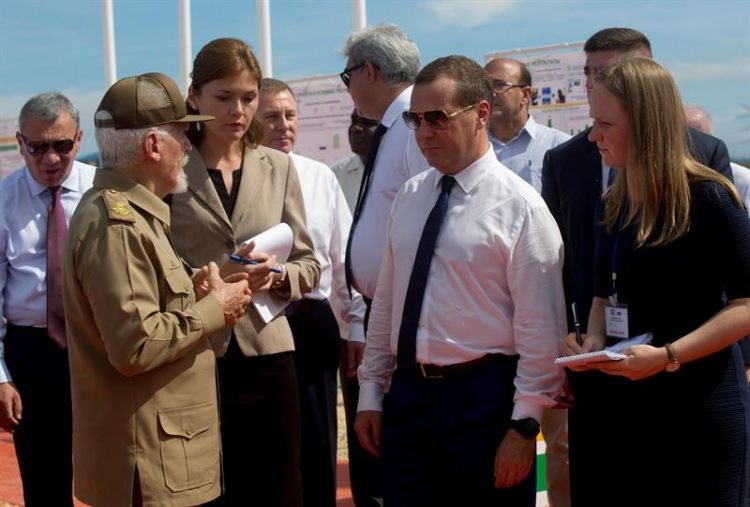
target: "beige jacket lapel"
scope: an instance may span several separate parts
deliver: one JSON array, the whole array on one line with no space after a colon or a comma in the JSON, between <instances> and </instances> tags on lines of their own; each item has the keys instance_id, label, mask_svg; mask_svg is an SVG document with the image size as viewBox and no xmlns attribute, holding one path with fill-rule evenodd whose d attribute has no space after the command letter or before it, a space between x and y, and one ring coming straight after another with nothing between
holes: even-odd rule
<instances>
[{"instance_id":1,"label":"beige jacket lapel","mask_svg":"<svg viewBox=\"0 0 750 507\"><path fill-rule=\"evenodd\" d=\"M268 173L272 172L272 167L264 154L260 153L256 150L244 150L242 173L237 196L237 203L242 205L235 205L230 222L236 231L240 229L239 225L247 221L253 221L253 217L247 215L253 211L257 213L266 208L263 204L268 197L263 191L267 188L267 184L258 184L258 182L268 182ZM259 226L250 225L250 229L263 229Z\"/></svg>"}]
</instances>

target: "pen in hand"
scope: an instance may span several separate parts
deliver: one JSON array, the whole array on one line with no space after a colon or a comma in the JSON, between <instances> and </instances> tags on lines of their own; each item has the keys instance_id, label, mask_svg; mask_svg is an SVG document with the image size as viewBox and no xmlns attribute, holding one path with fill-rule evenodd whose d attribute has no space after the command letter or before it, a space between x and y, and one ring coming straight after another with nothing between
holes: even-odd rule
<instances>
[{"instance_id":1,"label":"pen in hand","mask_svg":"<svg viewBox=\"0 0 750 507\"><path fill-rule=\"evenodd\" d=\"M228 257L233 261L247 265L255 265L260 264L256 261L251 259L244 258L236 254L232 254ZM276 273L280 274L283 272L277 268L270 268L270 271Z\"/></svg>"},{"instance_id":2,"label":"pen in hand","mask_svg":"<svg viewBox=\"0 0 750 507\"><path fill-rule=\"evenodd\" d=\"M580 324L578 320L576 307L576 303L574 301L571 305L572 314L573 318L573 324L575 329L576 337L576 342L579 346L583 346L583 341L580 328Z\"/></svg>"}]
</instances>

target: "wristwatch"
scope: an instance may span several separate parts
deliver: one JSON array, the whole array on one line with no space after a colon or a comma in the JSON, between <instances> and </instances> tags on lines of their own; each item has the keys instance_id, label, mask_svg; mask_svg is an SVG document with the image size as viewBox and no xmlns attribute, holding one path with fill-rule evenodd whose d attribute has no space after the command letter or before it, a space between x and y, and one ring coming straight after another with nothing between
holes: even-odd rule
<instances>
[{"instance_id":1,"label":"wristwatch","mask_svg":"<svg viewBox=\"0 0 750 507\"><path fill-rule=\"evenodd\" d=\"M530 417L519 419L520 420L510 419L509 428L513 429L526 439L535 439L540 432L540 424L534 419Z\"/></svg>"},{"instance_id":2,"label":"wristwatch","mask_svg":"<svg viewBox=\"0 0 750 507\"><path fill-rule=\"evenodd\" d=\"M671 343L666 343L664 346L667 352L668 361L665 367L666 371L671 373L677 371L681 365L674 351L673 347Z\"/></svg>"}]
</instances>

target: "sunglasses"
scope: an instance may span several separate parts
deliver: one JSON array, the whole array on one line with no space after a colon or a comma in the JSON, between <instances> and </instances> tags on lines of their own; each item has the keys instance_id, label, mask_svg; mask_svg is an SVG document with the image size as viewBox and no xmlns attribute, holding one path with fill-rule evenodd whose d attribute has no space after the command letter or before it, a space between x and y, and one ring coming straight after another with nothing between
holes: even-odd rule
<instances>
[{"instance_id":1,"label":"sunglasses","mask_svg":"<svg viewBox=\"0 0 750 507\"><path fill-rule=\"evenodd\" d=\"M452 118L461 113L476 107L480 103L476 103L449 114L441 110L427 111L422 113L418 112L406 111L402 113L403 120L407 127L415 131L420 127L422 119L432 128L438 130L443 130L447 128Z\"/></svg>"},{"instance_id":2,"label":"sunglasses","mask_svg":"<svg viewBox=\"0 0 750 507\"><path fill-rule=\"evenodd\" d=\"M339 75L342 81L347 89L349 88L350 82L351 73L356 70L363 67L366 62L363 62L344 69Z\"/></svg>"},{"instance_id":3,"label":"sunglasses","mask_svg":"<svg viewBox=\"0 0 750 507\"><path fill-rule=\"evenodd\" d=\"M37 141L29 141L22 133L18 132L26 150L31 156L39 156L45 154L51 146L58 154L63 155L69 153L74 147L76 142L75 139L62 139L49 142Z\"/></svg>"}]
</instances>

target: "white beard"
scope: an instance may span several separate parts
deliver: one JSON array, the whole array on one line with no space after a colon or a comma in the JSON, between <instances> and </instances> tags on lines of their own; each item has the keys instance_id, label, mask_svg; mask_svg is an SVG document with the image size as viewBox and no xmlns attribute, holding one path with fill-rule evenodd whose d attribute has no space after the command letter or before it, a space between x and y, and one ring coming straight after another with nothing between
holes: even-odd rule
<instances>
[{"instance_id":1,"label":"white beard","mask_svg":"<svg viewBox=\"0 0 750 507\"><path fill-rule=\"evenodd\" d=\"M170 192L172 194L177 194L184 193L188 188L188 182L186 173L182 169L177 183ZM187 155L183 158L182 165L183 169L188 162L188 157Z\"/></svg>"}]
</instances>

